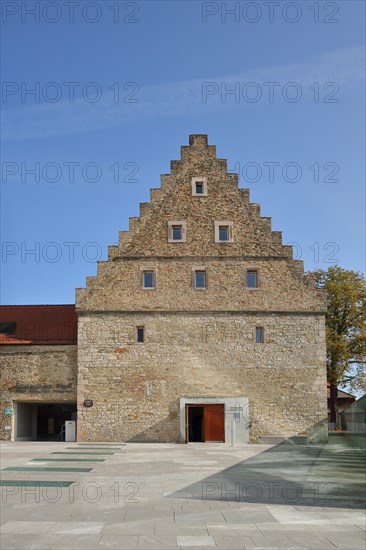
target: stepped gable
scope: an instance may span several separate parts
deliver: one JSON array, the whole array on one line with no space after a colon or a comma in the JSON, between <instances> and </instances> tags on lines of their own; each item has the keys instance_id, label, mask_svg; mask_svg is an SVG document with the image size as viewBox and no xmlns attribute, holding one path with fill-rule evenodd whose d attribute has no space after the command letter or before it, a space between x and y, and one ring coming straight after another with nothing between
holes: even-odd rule
<instances>
[{"instance_id":1,"label":"stepped gable","mask_svg":"<svg viewBox=\"0 0 366 550\"><path fill-rule=\"evenodd\" d=\"M209 145L207 135L203 134L189 136L189 146L181 146L181 159L171 161L171 173L161 175L161 187L150 189L150 202L140 203L140 216L129 218L129 230L119 232L118 245L108 246L108 261L98 262L98 272L96 277L87 277L87 289L77 289L77 309L88 308L85 300L90 290L89 297L99 288L101 294L99 304L106 291L105 284L117 284L122 293L122 273L119 264L141 259L155 261L171 259L200 258L210 261L236 258L249 264L258 261L283 260L286 264L287 276L293 280L285 285L285 291L294 284L297 289L304 286L314 297L310 306L312 310L324 310L324 304L319 307L319 301L324 302L319 292L315 291L312 280L304 275L303 261L294 260L292 246L282 245L282 232L271 230L271 217L261 217L259 204L250 202L248 189L238 188L238 174L227 172L227 159L216 158L216 146ZM223 244L215 241L214 234L214 221L230 220L233 224L233 242ZM186 242L174 243L168 241L168 222L184 220L187 227ZM192 194L192 178L205 178L207 183L207 195L197 197ZM107 304L103 304L102 309L108 308Z\"/></svg>"},{"instance_id":2,"label":"stepped gable","mask_svg":"<svg viewBox=\"0 0 366 550\"><path fill-rule=\"evenodd\" d=\"M131 256L147 256L206 255L211 256L226 255L228 251L219 244L212 242L213 219L232 219L239 224L235 228L235 242L230 245L230 255L277 256L292 258L292 247L282 245L282 232L271 230L271 217L260 217L260 205L249 201L249 189L238 189L238 174L227 172L227 159L216 158L216 147L207 144L207 135L190 135L189 146L181 146L181 160L171 160L171 173L161 175L161 187L150 189L150 203L140 203L140 217L129 217L129 231L119 231L119 245L109 247L109 260ZM187 242L178 249L166 241L167 221L182 218L189 221L190 230L187 234ZM192 177L206 177L209 190L207 196L198 198L192 195Z\"/></svg>"}]
</instances>

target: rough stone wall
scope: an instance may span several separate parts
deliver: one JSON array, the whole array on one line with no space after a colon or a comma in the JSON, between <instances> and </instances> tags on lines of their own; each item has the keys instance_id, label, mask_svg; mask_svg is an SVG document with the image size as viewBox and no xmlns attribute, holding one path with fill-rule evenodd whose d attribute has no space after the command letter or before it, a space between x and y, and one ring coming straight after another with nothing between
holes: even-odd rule
<instances>
[{"instance_id":1,"label":"rough stone wall","mask_svg":"<svg viewBox=\"0 0 366 550\"><path fill-rule=\"evenodd\" d=\"M182 161L172 161L172 174L162 175L162 188L151 190L151 202L140 204L141 216L130 218L130 230L120 232L118 246L109 247L109 262L98 262L98 273L96 277L88 277L86 289L77 289L76 296L77 311L163 309L170 310L178 307L175 301L179 297L179 307L190 310L195 307L199 309L243 310L276 308L282 310L300 310L325 311L325 294L314 289L308 279L304 277L303 262L292 259L292 247L282 245L281 232L271 230L271 218L261 217L259 205L249 201L249 190L238 188L238 175L226 172L226 160L215 158L215 146L207 146L207 135L190 136L190 147L182 147ZM263 267L262 291L256 298L253 293L243 293L245 267ZM204 296L191 288L191 265L207 266L210 283ZM168 243L168 221L184 220L187 226L186 242ZM233 221L233 242L215 242L214 221ZM152 294L140 288L140 267L156 267L156 289ZM192 177L202 176L207 178L207 196L192 196Z\"/></svg>"},{"instance_id":2,"label":"rough stone wall","mask_svg":"<svg viewBox=\"0 0 366 550\"><path fill-rule=\"evenodd\" d=\"M186 396L248 396L252 423L251 438L255 441L259 435L301 433L326 416L326 383L324 322L325 296L304 273L303 263L292 258L292 247L282 245L281 232L271 230L271 219L260 215L259 205L250 202L248 189L238 189L238 175L226 173L227 160L216 158L215 147L207 144L207 135L190 136L190 146L181 148L182 159L171 163L171 173L161 176L161 189L151 189L151 202L140 204L140 217L130 218L129 231L120 231L118 245L109 247L109 260L98 264L97 277L88 277L86 288L76 290L76 307L79 315L78 382L79 439L96 440L176 441L179 433L179 398ZM184 221L186 225L186 242L168 242L168 222ZM215 224L218 220L232 223L232 242L215 242ZM192 286L192 270L196 267L206 267L208 286L203 291ZM249 268L259 269L260 285L257 290L245 287L245 271ZM156 289L142 289L141 270L145 269L155 269ZM192 177L207 178L207 196L192 196ZM254 344L255 325L265 328L265 344ZM136 344L136 328L139 324L146 327L146 343ZM84 399L93 399L95 406L87 410L83 405Z\"/></svg>"},{"instance_id":3,"label":"rough stone wall","mask_svg":"<svg viewBox=\"0 0 366 550\"><path fill-rule=\"evenodd\" d=\"M270 314L205 314L175 313L121 314L83 314L79 319L79 342L78 355L79 377L78 393L79 421L78 435L81 440L171 441L179 441L179 398L185 396L195 397L245 396L249 398L249 417L253 423L250 440L256 441L260 435L275 435L304 433L318 421L326 417L326 384L324 340L324 319L322 315ZM255 326L263 326L265 330L265 343L255 343ZM145 343L136 343L136 326L145 326ZM83 408L83 399L93 399L93 408Z\"/></svg>"},{"instance_id":4,"label":"rough stone wall","mask_svg":"<svg viewBox=\"0 0 366 550\"><path fill-rule=\"evenodd\" d=\"M287 259L282 258L264 259L260 257L248 260L239 257L221 258L206 256L190 257L184 258L147 258L135 259L127 258L122 261L107 262L102 274L88 282L87 298L85 302L85 311L133 311L154 310L167 311L171 310L182 311L249 311L323 311L323 295L316 290L304 284L303 276L293 272ZM192 269L196 267L206 267L208 286L204 291L193 288ZM141 285L141 268L152 268L156 270L156 289L143 289ZM255 268L260 270L260 289L245 288L245 272L246 268ZM79 312L84 310L80 305Z\"/></svg>"},{"instance_id":5,"label":"rough stone wall","mask_svg":"<svg viewBox=\"0 0 366 550\"><path fill-rule=\"evenodd\" d=\"M13 407L13 401L76 401L77 367L77 350L75 345L28 345L2 345L0 349L1 388L0 433L0 439L10 440L11 436L11 430L5 430L5 426L11 425L11 417L5 414L5 407Z\"/></svg>"}]
</instances>

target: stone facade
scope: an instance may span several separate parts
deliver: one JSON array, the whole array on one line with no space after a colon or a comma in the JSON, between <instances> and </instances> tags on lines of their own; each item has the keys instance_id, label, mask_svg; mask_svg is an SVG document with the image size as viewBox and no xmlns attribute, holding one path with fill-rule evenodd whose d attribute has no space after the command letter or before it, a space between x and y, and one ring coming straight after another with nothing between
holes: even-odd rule
<instances>
[{"instance_id":1,"label":"stone facade","mask_svg":"<svg viewBox=\"0 0 366 550\"><path fill-rule=\"evenodd\" d=\"M10 440L14 435L16 418L14 414L17 402L33 404L48 402L76 402L77 368L77 350L76 345L13 345L1 346L1 391L0 432L0 439ZM12 413L6 415L7 410Z\"/></svg>"},{"instance_id":2,"label":"stone facade","mask_svg":"<svg viewBox=\"0 0 366 550\"><path fill-rule=\"evenodd\" d=\"M109 246L109 260L98 264L97 277L88 277L86 289L76 289L76 306L78 317L78 439L88 441L180 441L182 418L180 403L183 398L221 399L234 398L249 400L247 411L240 410L238 440L245 440L247 429L253 442L263 435L314 434L314 427L327 418L325 348L325 296L304 273L302 262L293 259L291 247L282 245L281 232L272 231L270 218L260 216L259 205L249 202L249 190L238 188L238 175L226 172L226 160L216 158L215 147L207 144L207 135L192 135L188 147L182 147L181 160L171 162L171 174L163 174L161 189L151 189L151 202L140 204L140 217L130 218L130 230L120 232L118 246ZM246 283L247 270L256 272L258 287L249 289ZM195 288L195 270L206 273L205 288ZM144 288L142 282L143 271L153 272L153 288ZM174 242L171 231L174 224L182 229L181 240ZM227 240L218 241L218 226L227 230ZM137 327L144 328L144 342L138 342ZM264 329L262 341L256 341L256 327ZM93 407L84 407L84 400L93 400ZM203 184L196 195L196 182Z\"/></svg>"},{"instance_id":3,"label":"stone facade","mask_svg":"<svg viewBox=\"0 0 366 550\"><path fill-rule=\"evenodd\" d=\"M1 391L0 414L0 439L15 440L31 440L56 438L65 420L70 420L72 413L76 411L77 379L77 319L74 304L63 304L59 305L0 305L0 373ZM48 425L48 421L53 422L52 430Z\"/></svg>"}]
</instances>

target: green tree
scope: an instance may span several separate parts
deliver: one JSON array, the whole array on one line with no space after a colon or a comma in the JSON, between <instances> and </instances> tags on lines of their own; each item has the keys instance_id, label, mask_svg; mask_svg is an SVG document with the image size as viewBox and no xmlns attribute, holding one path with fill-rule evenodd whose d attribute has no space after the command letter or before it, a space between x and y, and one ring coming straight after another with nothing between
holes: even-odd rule
<instances>
[{"instance_id":1,"label":"green tree","mask_svg":"<svg viewBox=\"0 0 366 550\"><path fill-rule=\"evenodd\" d=\"M336 266L332 266L326 271L318 270L313 273L318 288L325 288L327 295L326 331L327 359L327 379L330 386L330 421L335 423L336 428L340 426L337 396L338 386L344 387L348 385L354 390L366 391L366 281L362 274Z\"/></svg>"}]
</instances>

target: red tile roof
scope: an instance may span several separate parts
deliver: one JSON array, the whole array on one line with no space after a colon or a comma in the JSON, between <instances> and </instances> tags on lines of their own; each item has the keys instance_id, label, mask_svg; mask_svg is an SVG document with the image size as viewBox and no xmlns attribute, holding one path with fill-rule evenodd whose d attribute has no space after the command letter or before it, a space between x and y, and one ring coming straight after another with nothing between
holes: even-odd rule
<instances>
[{"instance_id":1,"label":"red tile roof","mask_svg":"<svg viewBox=\"0 0 366 550\"><path fill-rule=\"evenodd\" d=\"M0 345L17 344L77 344L77 317L74 304L68 304L66 305L0 305Z\"/></svg>"}]
</instances>

